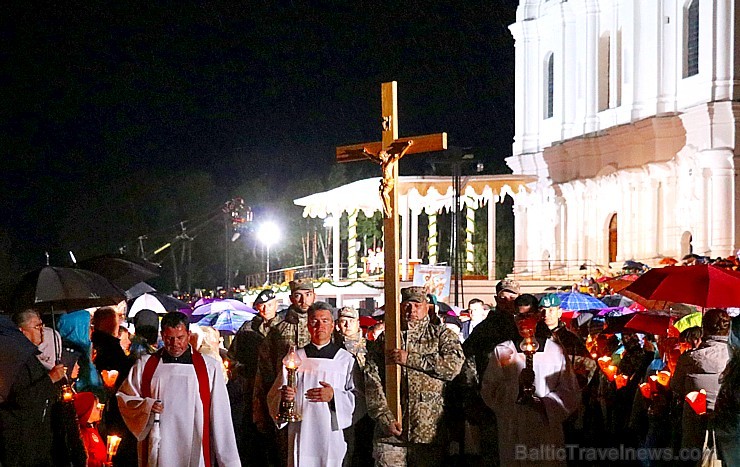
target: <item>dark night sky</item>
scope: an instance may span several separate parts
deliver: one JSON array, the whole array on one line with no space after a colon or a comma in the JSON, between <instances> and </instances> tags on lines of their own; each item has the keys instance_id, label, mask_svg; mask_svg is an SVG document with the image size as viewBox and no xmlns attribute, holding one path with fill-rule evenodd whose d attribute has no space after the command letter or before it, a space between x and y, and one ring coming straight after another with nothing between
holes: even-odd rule
<instances>
[{"instance_id":1,"label":"dark night sky","mask_svg":"<svg viewBox=\"0 0 740 467\"><path fill-rule=\"evenodd\" d=\"M514 20L516 0L427 2L417 1L252 1L244 2L55 2L16 2L5 8L0 31L0 93L0 145L3 181L0 185L0 262L13 262L4 271L37 267L44 249L58 244L58 219L86 193L89 197L100 184L136 183L129 176L143 170L199 170L208 172L225 186L238 186L258 174L278 186L298 177L322 177L333 163L334 146L379 139L380 82L398 80L401 136L447 131L451 145L469 146L498 173L505 171L502 159L510 154L513 131L513 41L506 27ZM133 240L108 234L118 244ZM101 226L114 233L116 226Z\"/></svg>"}]
</instances>

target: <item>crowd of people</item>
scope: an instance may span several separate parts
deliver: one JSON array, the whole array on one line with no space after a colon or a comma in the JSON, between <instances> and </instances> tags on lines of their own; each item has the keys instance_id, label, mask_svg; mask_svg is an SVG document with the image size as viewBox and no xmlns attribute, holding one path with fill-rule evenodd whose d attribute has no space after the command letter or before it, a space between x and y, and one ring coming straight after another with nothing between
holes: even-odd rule
<instances>
[{"instance_id":1,"label":"crowd of people","mask_svg":"<svg viewBox=\"0 0 740 467\"><path fill-rule=\"evenodd\" d=\"M707 450L713 448L726 465L740 465L740 351L737 346L738 321L722 309L705 309L700 326L688 327L677 337L641 334L625 329L615 330L594 319L579 326L564 320L558 294L522 294L518 282L506 278L497 284L494 305L473 298L464 313L441 313L434 297L421 286L401 289L401 345L387 350L382 321L369 330L361 328L359 311L351 307L335 308L316 299L311 278L290 281L290 308L280 313L274 290L264 289L254 299L255 317L243 325L226 348L219 348L219 335L214 329L195 329L186 314L171 312L162 317L143 309L127 324L125 304L60 315L55 331L45 326L39 311L28 307L0 320L0 465L5 466L155 466L419 466L604 465L616 460L628 465L696 465ZM386 365L399 365L400 417L388 404ZM114 450L110 439L115 435L121 442Z\"/></svg>"}]
</instances>

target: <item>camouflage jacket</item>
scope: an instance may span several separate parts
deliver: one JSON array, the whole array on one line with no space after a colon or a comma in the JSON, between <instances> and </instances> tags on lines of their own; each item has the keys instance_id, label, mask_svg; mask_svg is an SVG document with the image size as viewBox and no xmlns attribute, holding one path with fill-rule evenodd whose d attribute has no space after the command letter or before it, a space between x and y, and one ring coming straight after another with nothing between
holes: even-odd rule
<instances>
[{"instance_id":1,"label":"camouflage jacket","mask_svg":"<svg viewBox=\"0 0 740 467\"><path fill-rule=\"evenodd\" d=\"M402 333L403 347L408 353L407 363L402 367L401 399L404 441L411 443L438 444L443 443L446 435L443 425L444 388L446 384L457 376L461 369L464 359L462 348L457 335L452 331L443 326L430 323L429 318L426 317L420 321L410 323L409 330ZM384 341L382 337L368 349L367 364L364 370L368 413L384 431L395 419L388 407L384 390L385 372ZM399 443L397 439L391 437L379 439L384 442Z\"/></svg>"},{"instance_id":2,"label":"camouflage jacket","mask_svg":"<svg viewBox=\"0 0 740 467\"><path fill-rule=\"evenodd\" d=\"M353 354L361 370L365 366L367 357L367 340L360 334L359 339L351 339L344 337L341 333L337 332L334 337L334 341L343 348Z\"/></svg>"},{"instance_id":3,"label":"camouflage jacket","mask_svg":"<svg viewBox=\"0 0 740 467\"><path fill-rule=\"evenodd\" d=\"M272 386L277 375L282 375L282 359L288 352L291 344L296 345L297 349L302 348L310 342L310 337L307 324L307 314L296 310L292 305L282 321L272 326L266 337L259 346L257 361L257 371L255 377L254 396L252 401L253 407L253 420L259 429L264 432L268 432L274 429L274 424L269 414L266 403L267 394Z\"/></svg>"}]
</instances>

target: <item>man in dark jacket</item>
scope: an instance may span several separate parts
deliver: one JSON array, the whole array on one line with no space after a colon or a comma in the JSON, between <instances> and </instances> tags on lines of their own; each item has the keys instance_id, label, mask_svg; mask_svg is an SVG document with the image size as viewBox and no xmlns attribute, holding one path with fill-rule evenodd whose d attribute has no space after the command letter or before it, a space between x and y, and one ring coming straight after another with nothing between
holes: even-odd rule
<instances>
[{"instance_id":1,"label":"man in dark jacket","mask_svg":"<svg viewBox=\"0 0 740 467\"><path fill-rule=\"evenodd\" d=\"M519 340L519 334L513 316L515 309L515 300L519 297L520 287L518 282L505 278L496 285L496 308L490 311L485 319L475 327L463 344L465 359L463 369L454 384L460 388L467 420L473 427L473 431L479 430L479 438L486 441L480 443L480 452L482 456L482 466L498 465L498 454L496 422L494 413L484 404L480 396L480 382L488 363L490 354L498 344L511 340ZM536 307L538 303L534 302L532 306Z\"/></svg>"},{"instance_id":2,"label":"man in dark jacket","mask_svg":"<svg viewBox=\"0 0 740 467\"><path fill-rule=\"evenodd\" d=\"M60 364L55 365L51 371L47 371L35 356L38 352L37 346L43 341L43 324L37 311L32 309L27 309L13 314L13 323L4 317L0 317L0 352L3 356L3 364L0 370L0 377L4 382L12 381L9 386L3 385L2 403L0 403L0 465L7 467L22 466L47 466L52 464L52 430L50 417L52 404L56 401L57 394L54 384L64 378L64 367Z\"/></svg>"}]
</instances>

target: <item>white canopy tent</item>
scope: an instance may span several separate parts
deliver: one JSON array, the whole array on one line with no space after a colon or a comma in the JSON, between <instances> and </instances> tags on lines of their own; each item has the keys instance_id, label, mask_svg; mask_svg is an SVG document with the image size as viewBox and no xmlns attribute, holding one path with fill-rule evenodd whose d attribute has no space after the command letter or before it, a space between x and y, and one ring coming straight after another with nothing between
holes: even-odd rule
<instances>
[{"instance_id":1,"label":"white canopy tent","mask_svg":"<svg viewBox=\"0 0 740 467\"><path fill-rule=\"evenodd\" d=\"M436 221L431 223L431 218L436 218L437 213L452 210L455 200L452 176L402 176L397 185L399 196L399 213L401 217L401 248L402 278L406 280L409 260L418 258L418 216L423 212L430 217L430 253L430 264L436 263ZM329 190L294 200L295 205L304 207L303 216L324 219L331 216L333 224L333 280L340 279L339 251L340 239L338 225L343 213L348 212L350 239L356 238L356 216L360 210L368 217L383 209L379 192L380 176L357 181ZM461 203L470 213L486 204L488 208L488 277L493 280L495 272L495 203L501 201L508 194L513 197L517 193L528 190L526 185L537 180L535 176L497 175L475 175L461 178ZM348 241L348 256L350 265L349 278L353 278L353 266L357 261L354 241ZM472 232L474 228L474 217L469 214L466 230L469 234L468 252L472 262ZM435 248L433 253L431 245Z\"/></svg>"}]
</instances>

